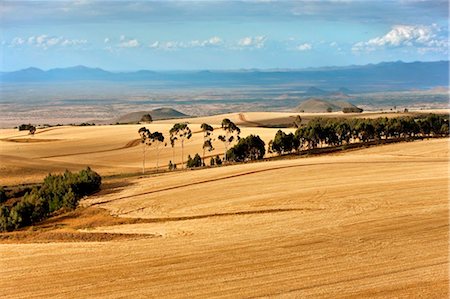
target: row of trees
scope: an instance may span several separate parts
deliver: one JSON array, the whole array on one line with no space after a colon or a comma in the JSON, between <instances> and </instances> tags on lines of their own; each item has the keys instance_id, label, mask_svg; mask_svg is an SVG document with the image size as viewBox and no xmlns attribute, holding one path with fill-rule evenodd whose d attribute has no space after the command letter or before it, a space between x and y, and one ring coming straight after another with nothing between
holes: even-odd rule
<instances>
[{"instance_id":1,"label":"row of trees","mask_svg":"<svg viewBox=\"0 0 450 299\"><path fill-rule=\"evenodd\" d=\"M141 127L138 131L141 138L141 142L143 146L143 163L142 170L145 174L146 148L150 146L156 146L156 168L158 172L159 152L160 146L167 146L167 143L164 143L165 137L161 132L151 132L145 127ZM177 123L169 130L170 138L169 138L172 149L173 162L175 159L175 147L178 142L181 148L181 157L182 165L184 165L184 143L192 137L192 131L187 123ZM238 126L229 119L223 119L221 126L222 134L217 137L224 145L224 152L227 153L229 146L235 141L240 139L240 130ZM210 125L204 122L200 127L203 133L203 155L198 163L197 157L193 158L189 156L190 160L187 166L200 164L200 166L205 165L205 159L206 151L210 152L214 150L213 141L213 134L214 128ZM169 166L170 169L175 169L176 165L170 161ZM220 160L215 159L214 164Z\"/></svg>"},{"instance_id":2,"label":"row of trees","mask_svg":"<svg viewBox=\"0 0 450 299\"><path fill-rule=\"evenodd\" d=\"M307 124L302 124L302 120L299 115L294 121L295 133L286 133L280 130L269 143L268 148L269 153L283 154L327 146L338 146L358 142L380 141L386 139L409 138L419 136L448 136L449 126L449 117L445 115L432 115L413 116L392 118L365 119L359 118L317 118L312 120ZM262 159L266 152L264 143L259 136L251 135L240 139L241 129L229 119L224 119L221 124L221 134L216 138L223 143L224 149L223 160L219 157L211 158L210 165L217 165L223 161L230 161L240 162L244 161ZM187 167L197 167L206 165L205 158L206 153L214 150L213 141L216 141L213 137L214 128L210 124L203 123L200 127L203 133L203 157L197 154L193 157L188 157ZM170 131L170 144L173 150L173 160L175 160L175 147L178 142L181 147L181 161L184 166L184 143L192 137L192 132L187 123L176 123ZM159 132L152 133L144 127L139 130L143 146L143 172L145 172L145 153L146 147L156 144L157 160L157 170L158 164L159 146L164 143L164 135ZM169 168L174 170L176 166L170 161ZM230 145L238 141L231 149Z\"/></svg>"},{"instance_id":3,"label":"row of trees","mask_svg":"<svg viewBox=\"0 0 450 299\"><path fill-rule=\"evenodd\" d=\"M366 142L405 138L443 136L449 136L449 115L427 115L411 117L385 118L369 119L319 118L311 120L307 125L303 125L297 128L295 134L291 133L287 134L279 130L276 134L273 140L269 142L269 152L274 152L280 155L285 153L298 152L305 149L312 149L325 146L337 146L357 142Z\"/></svg>"},{"instance_id":4,"label":"row of trees","mask_svg":"<svg viewBox=\"0 0 450 299\"><path fill-rule=\"evenodd\" d=\"M101 176L89 167L77 173L67 171L63 174L59 175L48 175L44 180L41 186L33 188L31 192L27 193L17 202L11 207L4 204L0 206L0 231L9 231L33 224L46 218L52 213L61 209L71 210L75 209L79 201L82 197L96 192L101 186Z\"/></svg>"}]
</instances>

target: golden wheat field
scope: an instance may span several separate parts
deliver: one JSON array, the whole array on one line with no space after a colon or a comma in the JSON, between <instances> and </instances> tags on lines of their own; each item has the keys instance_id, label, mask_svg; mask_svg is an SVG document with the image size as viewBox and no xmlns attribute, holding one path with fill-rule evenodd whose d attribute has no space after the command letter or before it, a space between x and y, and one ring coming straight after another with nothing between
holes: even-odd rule
<instances>
[{"instance_id":1,"label":"golden wheat field","mask_svg":"<svg viewBox=\"0 0 450 299\"><path fill-rule=\"evenodd\" d=\"M79 212L47 221L33 229L11 234L0 240L0 289L4 298L210 298L265 297L298 298L447 298L449 291L448 228L449 139L434 139L380 146L317 157L270 161L106 180L102 191L82 201ZM16 140L31 138L3 130L1 136L15 141L2 141L2 163L1 176L12 182L17 179L17 171L29 170L21 179L33 181L52 169L70 168L85 164L104 173L139 171L141 160L141 146L124 146L138 137L137 125L95 127L65 127L52 129L32 137L34 141L22 143ZM277 129L243 128L243 136L250 132L262 135L265 140L272 138ZM195 153L201 142L201 133L196 133L186 148L186 153ZM165 165L172 153L170 147L160 153ZM156 123L148 127L164 131L169 129L168 124Z\"/></svg>"},{"instance_id":2,"label":"golden wheat field","mask_svg":"<svg viewBox=\"0 0 450 299\"><path fill-rule=\"evenodd\" d=\"M143 150L138 131L142 126L146 126L151 132L160 131L165 135L165 143L157 149L155 145L146 149L146 169L155 170L157 160L161 169L167 169L169 160L181 166L182 158L181 146L178 142L173 149L169 141L169 131L175 122L188 122L193 134L191 139L185 142L183 157L184 163L188 155L202 154L203 134L199 125L205 122L211 124L215 130L212 137L215 151L205 153L207 165L210 156L223 155L225 149L223 145L217 138L222 133L219 126L224 118L228 118L240 126L242 137L252 134L257 134L267 143L273 138L278 128L258 127L262 125L281 124L291 123L298 114L294 113L268 112L247 112L186 119L156 121L150 124L87 126L89 127L66 126L38 129L34 136L30 136L26 130L20 132L16 129L0 129L0 185L9 185L39 182L50 172L61 172L67 169L73 171L90 166L103 176L138 172L142 170ZM326 117L343 116L342 113L315 114L311 113L300 113L304 121L319 116ZM363 117L393 117L400 115L396 113L365 113ZM285 133L294 132L295 128L284 128ZM349 114L344 117L362 117L359 114ZM445 110L439 113L449 112Z\"/></svg>"},{"instance_id":3,"label":"golden wheat field","mask_svg":"<svg viewBox=\"0 0 450 299\"><path fill-rule=\"evenodd\" d=\"M164 133L166 146L162 145L157 149L155 145L146 150L146 165L147 169L155 168L158 154L159 167L166 169L170 160L175 163L181 163L181 146L177 143L173 149L169 141L169 130L174 125L174 120L155 122L151 124L120 125L87 127L78 127L66 126L41 129L33 136L28 135L28 132L22 132L12 129L6 129L0 130L0 174L1 180L0 185L10 185L14 184L36 182L42 179L50 172L60 172L66 169L76 170L89 166L104 175L138 172L142 169L143 150L138 131L140 127L145 126L152 131L159 131ZM210 119L188 119L193 134L191 139L185 142L184 151L184 163L188 154L193 156L197 153L202 154L203 134L200 128L202 122L207 121L217 129L224 118L238 119L240 114L220 115ZM241 135L258 134L267 143L275 134L278 129L272 128L262 128L242 127ZM218 132L213 135L216 150L206 153L207 156L222 154L225 150L223 144L217 140L217 136L222 133ZM288 133L295 129L283 129Z\"/></svg>"}]
</instances>

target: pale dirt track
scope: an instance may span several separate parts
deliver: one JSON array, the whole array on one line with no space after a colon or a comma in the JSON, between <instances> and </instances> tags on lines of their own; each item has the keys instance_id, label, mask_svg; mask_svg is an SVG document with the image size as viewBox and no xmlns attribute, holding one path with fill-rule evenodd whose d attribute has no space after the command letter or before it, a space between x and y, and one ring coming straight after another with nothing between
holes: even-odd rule
<instances>
[{"instance_id":1,"label":"pale dirt track","mask_svg":"<svg viewBox=\"0 0 450 299\"><path fill-rule=\"evenodd\" d=\"M380 146L336 155L302 159L274 161L126 179L127 184L83 201L83 205L101 207L118 216L144 218L148 223L125 224L92 228L89 232L160 236L150 238L96 242L32 244L0 244L0 288L4 298L137 297L203 298L220 297L230 298L267 296L291 298L448 298L448 178L449 147L448 138Z\"/></svg>"}]
</instances>

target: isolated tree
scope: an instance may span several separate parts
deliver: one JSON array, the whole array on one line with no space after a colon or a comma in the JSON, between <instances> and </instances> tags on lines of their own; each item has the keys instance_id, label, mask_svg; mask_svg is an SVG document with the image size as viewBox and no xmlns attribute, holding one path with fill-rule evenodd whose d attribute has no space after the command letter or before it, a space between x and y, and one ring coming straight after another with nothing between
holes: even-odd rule
<instances>
[{"instance_id":1,"label":"isolated tree","mask_svg":"<svg viewBox=\"0 0 450 299\"><path fill-rule=\"evenodd\" d=\"M295 128L299 128L301 125L302 119L300 115L297 115L293 123Z\"/></svg>"},{"instance_id":2,"label":"isolated tree","mask_svg":"<svg viewBox=\"0 0 450 299\"><path fill-rule=\"evenodd\" d=\"M226 118L227 119L223 119L221 126L222 130L224 131L224 135L220 135L219 134L218 139L224 143L224 149L225 147L224 156L224 161L228 160L227 159L226 153L227 155L229 145L235 140L239 140L240 128L230 120Z\"/></svg>"},{"instance_id":3,"label":"isolated tree","mask_svg":"<svg viewBox=\"0 0 450 299\"><path fill-rule=\"evenodd\" d=\"M151 123L153 120L151 115L149 114L145 114L141 117L140 122L143 123Z\"/></svg>"},{"instance_id":4,"label":"isolated tree","mask_svg":"<svg viewBox=\"0 0 450 299\"><path fill-rule=\"evenodd\" d=\"M189 140L192 136L192 132L187 123L177 123L171 128L170 133L171 137L171 141L173 140L175 146L175 140L180 140L181 144L181 157L182 167L184 164L184 156L183 158L184 152L184 144L185 140Z\"/></svg>"},{"instance_id":5,"label":"isolated tree","mask_svg":"<svg viewBox=\"0 0 450 299\"><path fill-rule=\"evenodd\" d=\"M155 133L151 133L148 138L149 140L149 146L154 145L155 145L156 149L156 157L157 155L156 164L156 170L158 173L159 159L159 147L164 143L164 139L165 139L162 133L158 132L153 132ZM166 145L167 144L163 145L166 146Z\"/></svg>"},{"instance_id":6,"label":"isolated tree","mask_svg":"<svg viewBox=\"0 0 450 299\"><path fill-rule=\"evenodd\" d=\"M203 164L206 165L205 160L205 151L207 150L210 152L214 150L214 148L212 144L212 133L214 129L213 128L211 125L204 123L201 126L201 128L203 132L203 136L204 140L203 145L203 157L202 155Z\"/></svg>"},{"instance_id":7,"label":"isolated tree","mask_svg":"<svg viewBox=\"0 0 450 299\"><path fill-rule=\"evenodd\" d=\"M174 161L173 164L175 167L171 168L174 169L175 169L176 166L175 159L175 145L177 139L179 139L175 136L171 134L170 137L170 144L172 148L172 160Z\"/></svg>"},{"instance_id":8,"label":"isolated tree","mask_svg":"<svg viewBox=\"0 0 450 299\"><path fill-rule=\"evenodd\" d=\"M138 131L139 134L141 138L141 142L143 146L143 160L142 169L142 173L145 174L145 169L146 151L146 147L148 146L149 142L149 138L151 134L149 130L145 127L141 127Z\"/></svg>"},{"instance_id":9,"label":"isolated tree","mask_svg":"<svg viewBox=\"0 0 450 299\"><path fill-rule=\"evenodd\" d=\"M36 131L36 127L34 126L30 126L29 131L29 135L35 136L34 135Z\"/></svg>"}]
</instances>

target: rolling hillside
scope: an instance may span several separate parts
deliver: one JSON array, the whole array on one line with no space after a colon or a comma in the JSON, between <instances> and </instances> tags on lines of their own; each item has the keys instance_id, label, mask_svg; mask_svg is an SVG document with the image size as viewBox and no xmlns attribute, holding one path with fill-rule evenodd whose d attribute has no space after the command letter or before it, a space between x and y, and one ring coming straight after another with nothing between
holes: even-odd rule
<instances>
[{"instance_id":1,"label":"rolling hillside","mask_svg":"<svg viewBox=\"0 0 450 299\"><path fill-rule=\"evenodd\" d=\"M121 297L214 298L225 297L366 298L410 298L419 295L425 298L448 298L448 140L441 139L389 145L349 152L339 155L238 165L234 166L106 181L102 192L83 201L79 212L48 221L28 232L19 232L7 237L0 233L0 287L5 298L66 297L68 293L82 297ZM105 210L113 216L104 216Z\"/></svg>"},{"instance_id":2,"label":"rolling hillside","mask_svg":"<svg viewBox=\"0 0 450 299\"><path fill-rule=\"evenodd\" d=\"M317 113L336 112L341 112L345 108L349 108L358 109L358 107L346 101L342 100L327 100L315 98L312 98L307 100L300 103L300 105L295 108L295 112Z\"/></svg>"},{"instance_id":3,"label":"rolling hillside","mask_svg":"<svg viewBox=\"0 0 450 299\"><path fill-rule=\"evenodd\" d=\"M178 118L188 117L189 116L176 110L171 108L160 108L149 111L142 111L134 112L123 115L116 119L109 122L114 123L135 123L139 122L144 114L150 114L153 120L173 119ZM106 123L109 121L105 121Z\"/></svg>"}]
</instances>

